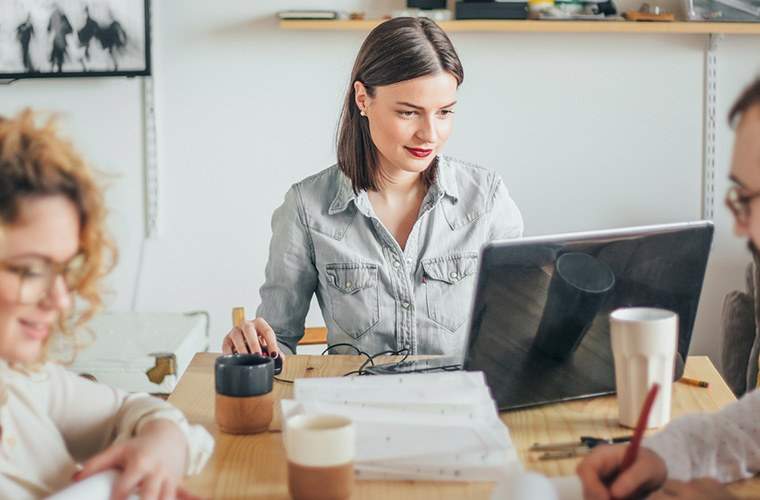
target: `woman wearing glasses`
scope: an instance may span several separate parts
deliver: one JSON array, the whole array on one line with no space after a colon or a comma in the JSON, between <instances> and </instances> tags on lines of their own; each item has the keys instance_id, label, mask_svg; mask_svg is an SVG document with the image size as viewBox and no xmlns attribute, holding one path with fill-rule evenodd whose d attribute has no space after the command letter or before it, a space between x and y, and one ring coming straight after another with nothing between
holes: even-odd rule
<instances>
[{"instance_id":1,"label":"woman wearing glasses","mask_svg":"<svg viewBox=\"0 0 760 500\"><path fill-rule=\"evenodd\" d=\"M632 498L700 500L718 500L735 498L719 483L735 481L753 476L760 471L760 390L755 389L740 400L715 414L690 415L675 420L661 432L645 440L636 461L626 472L617 477L617 470L621 463L625 452L625 446L605 446L597 448L578 466L578 473L583 483L585 499L602 500ZM735 218L735 231L738 236L747 238L751 250L756 256L760 243L760 80L756 80L740 97L730 112L729 121L734 124L738 120L730 178L734 184L727 194L726 203Z\"/></svg>"},{"instance_id":2,"label":"woman wearing glasses","mask_svg":"<svg viewBox=\"0 0 760 500\"><path fill-rule=\"evenodd\" d=\"M459 354L463 349L465 322L473 289L479 248L488 240L520 237L523 227L521 215L499 176L490 171L440 155L452 130L457 90L464 76L459 58L447 35L432 21L422 18L396 18L378 25L366 38L356 58L340 121L337 146L337 164L294 185L273 216L269 259L256 320L232 329L223 341L223 352L260 352L263 343L271 355L293 353L304 332L304 322L313 294L317 296L327 327L329 345L348 344L369 354L401 350L414 354ZM355 352L345 345L331 352Z\"/></svg>"},{"instance_id":3,"label":"woman wearing glasses","mask_svg":"<svg viewBox=\"0 0 760 500\"><path fill-rule=\"evenodd\" d=\"M76 330L91 317L100 304L100 280L110 267L115 253L104 231L104 209L102 196L85 164L69 143L59 138L52 123L37 128L33 114L26 110L13 119L0 119L0 498L40 498L105 469L118 469L123 471L114 486L112 498L124 498L136 491L143 498L174 498L182 475L200 470L214 446L208 432L197 426L190 426L180 412L164 402L144 394L130 394L80 377L45 359L51 342L68 342L76 349Z\"/></svg>"}]
</instances>

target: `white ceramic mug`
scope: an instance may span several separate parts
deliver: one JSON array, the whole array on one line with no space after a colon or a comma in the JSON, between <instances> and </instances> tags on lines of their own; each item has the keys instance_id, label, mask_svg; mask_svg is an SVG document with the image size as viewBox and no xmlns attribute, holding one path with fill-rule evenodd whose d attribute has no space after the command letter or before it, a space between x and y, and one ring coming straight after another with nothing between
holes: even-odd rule
<instances>
[{"instance_id":1,"label":"white ceramic mug","mask_svg":"<svg viewBox=\"0 0 760 500\"><path fill-rule=\"evenodd\" d=\"M663 426L670 420L671 410L672 385L678 333L678 315L674 312L664 309L637 307L617 309L610 314L610 330L615 369L615 375L620 425L634 428L648 391L654 383L659 383L660 387L645 428L654 428Z\"/></svg>"},{"instance_id":2,"label":"white ceramic mug","mask_svg":"<svg viewBox=\"0 0 760 500\"><path fill-rule=\"evenodd\" d=\"M355 455L355 429L351 420L345 417L333 415L297 415L286 420L283 432L283 437L288 466L288 480L290 495L297 500L342 500L350 498L352 494L354 478L353 462Z\"/></svg>"}]
</instances>

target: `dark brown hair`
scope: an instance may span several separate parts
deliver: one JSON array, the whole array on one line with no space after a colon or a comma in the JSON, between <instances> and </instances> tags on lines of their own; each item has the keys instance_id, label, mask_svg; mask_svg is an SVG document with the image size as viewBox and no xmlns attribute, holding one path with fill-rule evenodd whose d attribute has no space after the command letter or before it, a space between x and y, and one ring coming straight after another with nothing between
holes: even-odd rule
<instances>
[{"instance_id":1,"label":"dark brown hair","mask_svg":"<svg viewBox=\"0 0 760 500\"><path fill-rule=\"evenodd\" d=\"M434 21L426 18L398 17L382 23L372 30L363 43L355 61L341 115L337 138L337 163L342 172L350 179L355 192L378 188L378 156L370 135L368 122L361 115L355 101L354 82L359 81L366 87L368 95L373 96L375 88L441 72L448 72L456 79L458 87L463 82L464 76L462 65L450 39ZM434 179L435 169L428 167L423 174L423 181L429 186Z\"/></svg>"},{"instance_id":2,"label":"dark brown hair","mask_svg":"<svg viewBox=\"0 0 760 500\"><path fill-rule=\"evenodd\" d=\"M72 145L58 135L55 120L51 119L37 127L35 114L26 108L14 118L0 117L0 243L2 239L3 228L18 223L21 201L35 197L62 196L71 201L76 208L80 221L79 248L84 263L80 279L70 290L73 295L84 300L88 306L74 308L61 318L59 325L60 332L69 337L73 336L73 327L80 326L92 317L102 303L100 287L103 275L107 273L115 263L116 249L104 229L106 211L103 197L90 169ZM45 346L46 350L52 337L48 337Z\"/></svg>"},{"instance_id":3,"label":"dark brown hair","mask_svg":"<svg viewBox=\"0 0 760 500\"><path fill-rule=\"evenodd\" d=\"M753 106L760 103L760 77L754 81L754 82L744 89L742 93L733 105L729 113L728 118L729 124L733 127L743 113Z\"/></svg>"}]
</instances>

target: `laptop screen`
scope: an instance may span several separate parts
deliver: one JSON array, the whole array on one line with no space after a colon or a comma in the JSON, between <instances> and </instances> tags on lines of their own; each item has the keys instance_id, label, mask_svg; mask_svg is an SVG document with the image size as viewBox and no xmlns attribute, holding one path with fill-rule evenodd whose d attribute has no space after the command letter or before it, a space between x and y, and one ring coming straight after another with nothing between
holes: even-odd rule
<instances>
[{"instance_id":1,"label":"laptop screen","mask_svg":"<svg viewBox=\"0 0 760 500\"><path fill-rule=\"evenodd\" d=\"M483 371L499 409L509 409L612 393L615 389L614 367L609 334L609 313L616 308L631 306L659 307L675 311L679 317L678 356L675 376L680 377L689 347L714 228L710 222L689 223L523 239L488 244L482 250L464 369Z\"/></svg>"}]
</instances>

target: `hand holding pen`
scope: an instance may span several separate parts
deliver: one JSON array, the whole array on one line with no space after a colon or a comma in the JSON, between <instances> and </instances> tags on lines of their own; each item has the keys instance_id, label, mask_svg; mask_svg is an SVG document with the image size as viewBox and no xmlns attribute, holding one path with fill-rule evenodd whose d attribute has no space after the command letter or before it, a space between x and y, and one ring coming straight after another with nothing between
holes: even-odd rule
<instances>
[{"instance_id":1,"label":"hand holding pen","mask_svg":"<svg viewBox=\"0 0 760 500\"><path fill-rule=\"evenodd\" d=\"M633 437L629 445L604 446L598 447L578 466L577 472L583 484L584 498L597 500L608 500L612 498L625 498L645 496L649 493L658 489L664 484L667 477L667 469L663 459L653 451L646 448L640 448L641 439L659 386L655 384L651 388L642 408Z\"/></svg>"}]
</instances>

